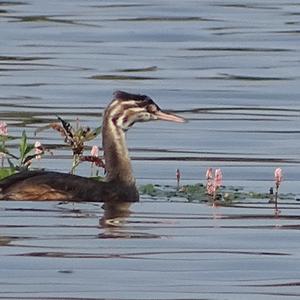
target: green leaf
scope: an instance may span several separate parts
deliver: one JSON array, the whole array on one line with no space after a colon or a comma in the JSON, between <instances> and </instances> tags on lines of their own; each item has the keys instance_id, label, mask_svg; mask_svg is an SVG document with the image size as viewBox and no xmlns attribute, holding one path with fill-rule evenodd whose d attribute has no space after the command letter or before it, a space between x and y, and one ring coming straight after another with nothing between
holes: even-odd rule
<instances>
[{"instance_id":1,"label":"green leaf","mask_svg":"<svg viewBox=\"0 0 300 300\"><path fill-rule=\"evenodd\" d=\"M25 152L27 147L27 136L25 130L24 132L23 130L22 135L19 146L20 155L20 159L22 162L25 156Z\"/></svg>"},{"instance_id":2,"label":"green leaf","mask_svg":"<svg viewBox=\"0 0 300 300\"><path fill-rule=\"evenodd\" d=\"M7 168L0 168L0 180L2 180L2 179L11 175L15 173L16 171L15 169Z\"/></svg>"},{"instance_id":3,"label":"green leaf","mask_svg":"<svg viewBox=\"0 0 300 300\"><path fill-rule=\"evenodd\" d=\"M14 140L18 138L12 136L6 135L8 136L2 135L0 135L0 142L5 142L10 140Z\"/></svg>"},{"instance_id":4,"label":"green leaf","mask_svg":"<svg viewBox=\"0 0 300 300\"><path fill-rule=\"evenodd\" d=\"M102 127L100 127L102 126L98 127L94 129L87 133L85 137L85 141L90 141L94 139L96 137L101 133Z\"/></svg>"},{"instance_id":5,"label":"green leaf","mask_svg":"<svg viewBox=\"0 0 300 300\"><path fill-rule=\"evenodd\" d=\"M25 131L23 131L19 147L20 153L20 164L23 165L25 163L27 154L34 149L34 145L32 144L28 144L27 141L27 136Z\"/></svg>"},{"instance_id":6,"label":"green leaf","mask_svg":"<svg viewBox=\"0 0 300 300\"><path fill-rule=\"evenodd\" d=\"M156 190L153 184L149 184L142 186L140 189L140 191L142 194L155 195L156 191Z\"/></svg>"},{"instance_id":7,"label":"green leaf","mask_svg":"<svg viewBox=\"0 0 300 300\"><path fill-rule=\"evenodd\" d=\"M83 127L79 127L74 133L75 134L73 135L78 137L83 135L84 129Z\"/></svg>"},{"instance_id":8,"label":"green leaf","mask_svg":"<svg viewBox=\"0 0 300 300\"><path fill-rule=\"evenodd\" d=\"M33 144L27 144L27 146L25 152L25 156L29 153L35 148Z\"/></svg>"}]
</instances>

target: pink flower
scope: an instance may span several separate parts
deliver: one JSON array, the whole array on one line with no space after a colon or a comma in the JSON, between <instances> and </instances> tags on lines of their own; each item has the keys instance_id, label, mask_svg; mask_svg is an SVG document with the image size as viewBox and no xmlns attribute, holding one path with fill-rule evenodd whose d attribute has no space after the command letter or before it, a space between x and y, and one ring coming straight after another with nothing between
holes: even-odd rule
<instances>
[{"instance_id":1,"label":"pink flower","mask_svg":"<svg viewBox=\"0 0 300 300\"><path fill-rule=\"evenodd\" d=\"M212 168L208 168L206 172L206 188L207 194L214 197L215 199L217 190L222 184L222 173L221 169L217 169L215 170L214 179L213 176L213 170Z\"/></svg>"},{"instance_id":2,"label":"pink flower","mask_svg":"<svg viewBox=\"0 0 300 300\"><path fill-rule=\"evenodd\" d=\"M94 145L91 150L91 156L98 157L99 155L99 151L98 147Z\"/></svg>"},{"instance_id":3,"label":"pink flower","mask_svg":"<svg viewBox=\"0 0 300 300\"><path fill-rule=\"evenodd\" d=\"M216 189L220 187L222 184L222 177L223 177L221 169L216 169L215 172L214 185Z\"/></svg>"},{"instance_id":4,"label":"pink flower","mask_svg":"<svg viewBox=\"0 0 300 300\"><path fill-rule=\"evenodd\" d=\"M207 169L206 174L206 181L207 179L206 186L206 190L208 195L213 196L215 192L215 187L213 181L213 170L211 167Z\"/></svg>"},{"instance_id":5,"label":"pink flower","mask_svg":"<svg viewBox=\"0 0 300 300\"><path fill-rule=\"evenodd\" d=\"M9 135L8 134L7 123L3 121L0 121L0 135L5 136Z\"/></svg>"},{"instance_id":6,"label":"pink flower","mask_svg":"<svg viewBox=\"0 0 300 300\"><path fill-rule=\"evenodd\" d=\"M213 171L212 168L208 168L206 172L206 177L207 181L208 179L212 179L213 175Z\"/></svg>"},{"instance_id":7,"label":"pink flower","mask_svg":"<svg viewBox=\"0 0 300 300\"><path fill-rule=\"evenodd\" d=\"M276 168L274 173L275 183L278 188L283 179L282 170L281 168Z\"/></svg>"},{"instance_id":8,"label":"pink flower","mask_svg":"<svg viewBox=\"0 0 300 300\"><path fill-rule=\"evenodd\" d=\"M210 178L207 182L206 186L206 190L208 195L213 196L215 192L215 187L212 180Z\"/></svg>"},{"instance_id":9,"label":"pink flower","mask_svg":"<svg viewBox=\"0 0 300 300\"><path fill-rule=\"evenodd\" d=\"M36 141L34 145L35 149L36 159L41 159L41 154L45 153L44 152L44 149L42 145L39 141Z\"/></svg>"}]
</instances>

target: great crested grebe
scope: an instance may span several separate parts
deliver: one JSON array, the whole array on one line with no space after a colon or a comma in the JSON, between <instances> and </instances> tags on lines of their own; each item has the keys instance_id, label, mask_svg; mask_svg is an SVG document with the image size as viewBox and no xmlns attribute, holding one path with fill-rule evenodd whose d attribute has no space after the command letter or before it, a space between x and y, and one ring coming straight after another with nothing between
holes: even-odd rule
<instances>
[{"instance_id":1,"label":"great crested grebe","mask_svg":"<svg viewBox=\"0 0 300 300\"><path fill-rule=\"evenodd\" d=\"M102 140L106 172L105 180L101 182L88 178L69 174L50 171L27 171L18 173L8 177L0 182L0 199L9 200L46 200L69 201L121 202L134 202L139 200L139 194L135 184L135 179L132 172L131 163L125 139L125 132L136 122L144 122L154 120L163 120L175 122L185 122L184 119L173 114L162 112L150 97L143 95L130 94L122 91L116 91L113 99L104 112L102 127Z\"/></svg>"}]
</instances>

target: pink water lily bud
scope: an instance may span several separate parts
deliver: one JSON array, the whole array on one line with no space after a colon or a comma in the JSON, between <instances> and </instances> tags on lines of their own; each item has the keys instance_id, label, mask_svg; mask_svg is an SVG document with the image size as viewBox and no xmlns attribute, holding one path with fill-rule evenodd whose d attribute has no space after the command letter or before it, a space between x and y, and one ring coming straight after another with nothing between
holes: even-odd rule
<instances>
[{"instance_id":1,"label":"pink water lily bud","mask_svg":"<svg viewBox=\"0 0 300 300\"><path fill-rule=\"evenodd\" d=\"M283 179L282 169L280 168L276 168L274 173L275 183L278 188Z\"/></svg>"},{"instance_id":2,"label":"pink water lily bud","mask_svg":"<svg viewBox=\"0 0 300 300\"><path fill-rule=\"evenodd\" d=\"M213 171L212 168L208 168L206 172L206 177L207 181L208 179L212 179L213 175Z\"/></svg>"},{"instance_id":3,"label":"pink water lily bud","mask_svg":"<svg viewBox=\"0 0 300 300\"><path fill-rule=\"evenodd\" d=\"M216 169L215 171L215 175L214 182L215 188L219 188L222 184L222 179L223 177L221 169Z\"/></svg>"},{"instance_id":4,"label":"pink water lily bud","mask_svg":"<svg viewBox=\"0 0 300 300\"><path fill-rule=\"evenodd\" d=\"M34 145L35 149L36 159L41 159L41 154L45 153L44 152L44 149L42 145L39 141L36 141Z\"/></svg>"},{"instance_id":5,"label":"pink water lily bud","mask_svg":"<svg viewBox=\"0 0 300 300\"><path fill-rule=\"evenodd\" d=\"M178 169L176 169L176 177L177 181L180 181L181 173L180 175L180 170Z\"/></svg>"},{"instance_id":6,"label":"pink water lily bud","mask_svg":"<svg viewBox=\"0 0 300 300\"><path fill-rule=\"evenodd\" d=\"M91 150L91 156L98 157L99 155L99 151L98 147L94 145Z\"/></svg>"},{"instance_id":7,"label":"pink water lily bud","mask_svg":"<svg viewBox=\"0 0 300 300\"><path fill-rule=\"evenodd\" d=\"M8 134L8 132L7 123L3 121L0 121L0 135L5 136L9 135Z\"/></svg>"}]
</instances>

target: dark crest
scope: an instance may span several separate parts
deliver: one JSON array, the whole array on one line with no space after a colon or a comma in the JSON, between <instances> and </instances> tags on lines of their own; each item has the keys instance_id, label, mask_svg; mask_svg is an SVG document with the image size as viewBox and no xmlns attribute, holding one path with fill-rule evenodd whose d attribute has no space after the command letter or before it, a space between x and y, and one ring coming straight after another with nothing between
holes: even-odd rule
<instances>
[{"instance_id":1,"label":"dark crest","mask_svg":"<svg viewBox=\"0 0 300 300\"><path fill-rule=\"evenodd\" d=\"M123 91L115 91L113 95L115 99L118 99L126 101L127 100L144 101L154 101L151 98L146 95L135 94L131 94Z\"/></svg>"}]
</instances>

